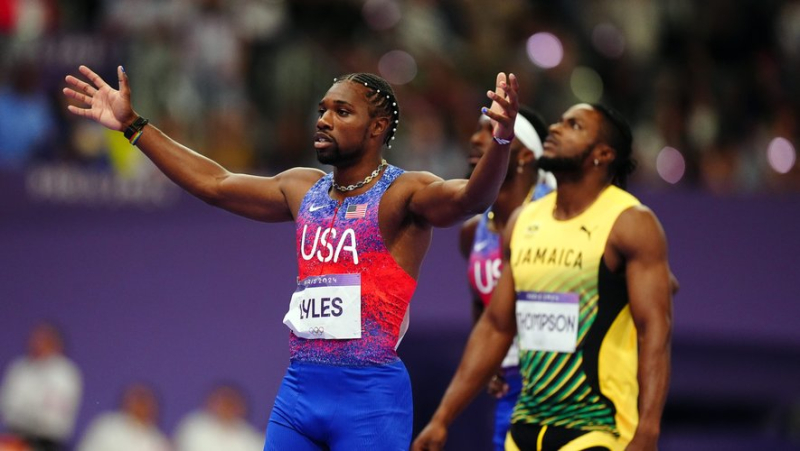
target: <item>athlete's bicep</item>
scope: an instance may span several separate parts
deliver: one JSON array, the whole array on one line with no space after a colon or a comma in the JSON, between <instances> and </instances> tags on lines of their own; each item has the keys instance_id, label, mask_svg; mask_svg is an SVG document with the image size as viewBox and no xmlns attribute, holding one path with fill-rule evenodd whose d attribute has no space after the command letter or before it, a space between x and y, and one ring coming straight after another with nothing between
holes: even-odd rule
<instances>
[{"instance_id":1,"label":"athlete's bicep","mask_svg":"<svg viewBox=\"0 0 800 451\"><path fill-rule=\"evenodd\" d=\"M244 174L229 174L219 182L217 194L210 203L237 214L253 219L266 222L280 222L293 220L295 212L303 195L315 180L322 176L322 172L314 169L296 168L281 173L273 177L263 177Z\"/></svg>"},{"instance_id":2,"label":"athlete's bicep","mask_svg":"<svg viewBox=\"0 0 800 451\"><path fill-rule=\"evenodd\" d=\"M650 327L664 328L660 333L668 333L671 322L671 308L673 287L671 273L668 262L666 238L663 229L655 216L650 210L642 207L626 211L619 219L618 247L625 260L625 268L631 312L640 335Z\"/></svg>"},{"instance_id":3,"label":"athlete's bicep","mask_svg":"<svg viewBox=\"0 0 800 451\"><path fill-rule=\"evenodd\" d=\"M473 206L469 205L465 196L467 180L461 179L444 180L430 173L424 172L418 172L408 175L414 178L415 187L409 202L409 209L411 213L425 222L435 227L448 227L470 215L480 213Z\"/></svg>"},{"instance_id":4,"label":"athlete's bicep","mask_svg":"<svg viewBox=\"0 0 800 451\"><path fill-rule=\"evenodd\" d=\"M617 237L618 248L625 260L625 268L631 314L636 325L638 357L637 377L639 385L638 407L639 411L639 424L635 438L650 435L658 429L669 383L671 336L671 303L672 289L667 254L666 237L653 212L643 207L635 207L620 215L622 226Z\"/></svg>"}]
</instances>

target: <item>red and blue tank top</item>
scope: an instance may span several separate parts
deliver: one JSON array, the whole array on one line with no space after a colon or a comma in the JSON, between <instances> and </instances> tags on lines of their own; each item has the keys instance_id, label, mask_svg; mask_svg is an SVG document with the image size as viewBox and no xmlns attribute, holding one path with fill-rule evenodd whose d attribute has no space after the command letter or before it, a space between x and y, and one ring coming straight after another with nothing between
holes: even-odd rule
<instances>
[{"instance_id":1,"label":"red and blue tank top","mask_svg":"<svg viewBox=\"0 0 800 451\"><path fill-rule=\"evenodd\" d=\"M316 182L303 198L296 220L298 282L310 277L337 274L361 274L361 339L305 339L290 331L290 358L295 361L325 364L359 366L392 363L398 360L396 350L408 325L408 307L418 282L399 266L384 244L378 220L380 202L387 189L404 171L389 164L379 180L366 192L339 202L330 197L333 173L329 173Z\"/></svg>"}]
</instances>

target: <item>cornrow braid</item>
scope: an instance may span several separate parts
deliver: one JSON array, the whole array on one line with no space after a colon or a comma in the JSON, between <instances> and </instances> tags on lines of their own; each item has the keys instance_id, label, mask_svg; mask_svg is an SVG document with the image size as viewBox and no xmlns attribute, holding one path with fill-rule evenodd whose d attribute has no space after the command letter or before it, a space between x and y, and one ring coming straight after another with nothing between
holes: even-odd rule
<instances>
[{"instance_id":1,"label":"cornrow braid","mask_svg":"<svg viewBox=\"0 0 800 451\"><path fill-rule=\"evenodd\" d=\"M373 107L370 113L371 117L375 117L380 113L391 117L391 124L385 139L384 144L391 148L390 140L394 140L399 123L400 113L400 109L393 90L389 83L381 77L370 73L352 73L340 77L334 78L334 84L344 81L348 81L364 85L368 89L367 96L368 100Z\"/></svg>"},{"instance_id":2,"label":"cornrow braid","mask_svg":"<svg viewBox=\"0 0 800 451\"><path fill-rule=\"evenodd\" d=\"M600 104L591 104L592 107L602 115L604 122L601 126L602 133L607 144L615 150L616 154L614 161L609 166L612 183L617 186L626 189L628 176L634 172L637 166L637 162L632 156L632 132L630 126L623 116L613 108Z\"/></svg>"}]
</instances>

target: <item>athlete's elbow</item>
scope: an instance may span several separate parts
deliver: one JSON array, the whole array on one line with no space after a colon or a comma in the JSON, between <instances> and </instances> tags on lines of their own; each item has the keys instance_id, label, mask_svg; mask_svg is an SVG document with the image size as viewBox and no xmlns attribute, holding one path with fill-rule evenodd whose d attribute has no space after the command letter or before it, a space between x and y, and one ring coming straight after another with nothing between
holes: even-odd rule
<instances>
[{"instance_id":1,"label":"athlete's elbow","mask_svg":"<svg viewBox=\"0 0 800 451\"><path fill-rule=\"evenodd\" d=\"M637 330L638 340L640 347L644 346L669 349L672 337L672 322L670 317L665 315L664 317L637 324Z\"/></svg>"},{"instance_id":2,"label":"athlete's elbow","mask_svg":"<svg viewBox=\"0 0 800 451\"><path fill-rule=\"evenodd\" d=\"M485 212L492 204L496 198L496 196L491 196L485 193L479 193L482 195L470 195L466 194L460 197L456 202L459 213L462 218L467 218Z\"/></svg>"},{"instance_id":3,"label":"athlete's elbow","mask_svg":"<svg viewBox=\"0 0 800 451\"><path fill-rule=\"evenodd\" d=\"M482 323L484 328L494 334L512 337L516 334L516 325L514 321L513 314L507 317L499 315L491 309L486 309L479 319L479 323Z\"/></svg>"},{"instance_id":4,"label":"athlete's elbow","mask_svg":"<svg viewBox=\"0 0 800 451\"><path fill-rule=\"evenodd\" d=\"M215 180L208 180L210 181L201 182L196 184L187 190L194 196L209 205L217 207L223 207L225 203L225 198L223 190L221 187L221 183Z\"/></svg>"}]
</instances>

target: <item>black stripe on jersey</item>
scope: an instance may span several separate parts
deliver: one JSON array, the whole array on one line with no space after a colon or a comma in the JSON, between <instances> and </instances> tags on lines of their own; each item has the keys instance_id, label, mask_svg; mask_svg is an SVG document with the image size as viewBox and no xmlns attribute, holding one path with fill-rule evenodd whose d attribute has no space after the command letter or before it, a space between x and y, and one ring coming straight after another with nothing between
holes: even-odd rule
<instances>
[{"instance_id":1,"label":"black stripe on jersey","mask_svg":"<svg viewBox=\"0 0 800 451\"><path fill-rule=\"evenodd\" d=\"M604 396L600 388L598 370L600 349L604 339L612 324L622 310L628 303L628 294L625 273L615 274L608 269L603 257L601 259L598 274L598 287L597 314L589 332L586 337L583 350L584 369L588 382L594 391L613 412L612 417L616 415L616 411L614 403Z\"/></svg>"}]
</instances>

